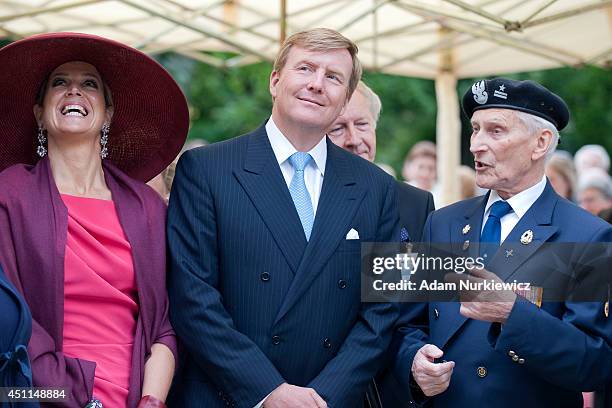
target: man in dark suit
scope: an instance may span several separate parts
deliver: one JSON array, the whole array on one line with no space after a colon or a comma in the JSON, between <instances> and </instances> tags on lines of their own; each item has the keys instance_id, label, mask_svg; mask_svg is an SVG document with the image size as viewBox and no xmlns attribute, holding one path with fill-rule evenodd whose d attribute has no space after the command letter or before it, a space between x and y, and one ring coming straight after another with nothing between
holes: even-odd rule
<instances>
[{"instance_id":1,"label":"man in dark suit","mask_svg":"<svg viewBox=\"0 0 612 408\"><path fill-rule=\"evenodd\" d=\"M171 265L169 288L172 324L185 349L184 358L169 398L171 406L212 408L230 406L245 408L356 407L360 404L369 379L378 371L381 357L388 347L398 310L394 304L360 303L360 250L362 241L390 241L399 236L394 180L377 167L337 147L325 137L326 131L343 109L362 75L355 44L331 29L315 29L293 35L282 45L269 81L273 104L271 118L253 133L184 153L178 165L169 207L168 236Z\"/></svg>"},{"instance_id":2,"label":"man in dark suit","mask_svg":"<svg viewBox=\"0 0 612 408\"><path fill-rule=\"evenodd\" d=\"M328 132L328 136L333 143L369 161L374 163L376 152L376 129L382 106L380 99L364 82L360 81L345 110L334 122ZM397 205L400 217L400 240L404 242L413 241L420 241L427 216L434 210L433 194L401 181L396 181L397 193ZM393 406L402 394L401 387L394 378L389 369L390 363L385 359L384 367L368 390L366 406L376 406L375 401L379 400L385 406Z\"/></svg>"},{"instance_id":3,"label":"man in dark suit","mask_svg":"<svg viewBox=\"0 0 612 408\"><path fill-rule=\"evenodd\" d=\"M472 124L471 151L474 155L477 185L491 190L488 194L451 205L431 214L425 227L424 241L434 244L445 243L464 256L480 257L486 269L475 269L464 278L471 282L485 281L531 283L529 291L492 290L486 289L475 293L461 293L460 302L433 301L426 305L414 305L402 317L403 328L398 336L395 376L404 386L406 397L402 406L412 406L431 400L433 407L582 407L581 392L601 388L612 377L612 322L608 316L609 299L594 285L588 302L575 302L561 288L592 279L609 282L609 266L602 270L580 267L596 260L609 265L612 227L557 195L544 175L545 162L557 145L560 130L568 123L569 111L562 99L537 83L498 78L476 82L463 97L463 107ZM452 273L448 279L456 283L459 275Z\"/></svg>"},{"instance_id":4,"label":"man in dark suit","mask_svg":"<svg viewBox=\"0 0 612 408\"><path fill-rule=\"evenodd\" d=\"M331 141L347 150L352 152L369 161L374 163L376 151L376 129L382 106L380 99L364 82L360 81L345 110L334 122L328 131L328 135ZM397 180L398 203L402 240L407 241L419 241L428 215L435 209L431 193L415 187Z\"/></svg>"}]
</instances>

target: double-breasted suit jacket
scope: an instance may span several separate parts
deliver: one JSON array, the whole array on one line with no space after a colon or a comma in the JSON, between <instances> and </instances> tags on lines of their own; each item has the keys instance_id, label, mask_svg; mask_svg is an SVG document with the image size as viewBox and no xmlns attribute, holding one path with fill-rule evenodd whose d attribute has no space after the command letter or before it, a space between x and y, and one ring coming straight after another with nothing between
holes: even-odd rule
<instances>
[{"instance_id":1,"label":"double-breasted suit jacket","mask_svg":"<svg viewBox=\"0 0 612 408\"><path fill-rule=\"evenodd\" d=\"M189 151L183 155L178 165L169 208L168 235L171 265L169 288L172 322L186 352L170 397L170 403L182 407L218 407L231 406L252 408L283 382L313 388L332 407L354 407L360 404L368 381L378 370L381 357L389 345L397 313L395 304L360 303L360 243L364 241L389 241L399 236L394 180L375 166L327 141L327 159L323 183L310 240L306 240L300 220L263 126L252 133L224 142ZM345 239L353 228L360 239Z\"/></svg>"}]
</instances>

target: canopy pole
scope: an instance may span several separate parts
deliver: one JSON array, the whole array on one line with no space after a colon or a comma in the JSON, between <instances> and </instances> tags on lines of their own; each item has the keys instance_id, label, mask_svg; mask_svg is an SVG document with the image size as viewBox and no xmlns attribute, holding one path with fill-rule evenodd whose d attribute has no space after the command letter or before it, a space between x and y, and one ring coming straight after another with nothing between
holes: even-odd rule
<instances>
[{"instance_id":1,"label":"canopy pole","mask_svg":"<svg viewBox=\"0 0 612 408\"><path fill-rule=\"evenodd\" d=\"M461 145L460 114L457 90L457 79L453 67L453 59L452 50L450 46L440 50L441 69L436 78L435 83L437 106L436 135L437 147L437 168L440 196L436 206L442 207L460 200L460 191L458 171L460 165ZM452 35L452 31L442 28L439 33L444 37Z\"/></svg>"},{"instance_id":2,"label":"canopy pole","mask_svg":"<svg viewBox=\"0 0 612 408\"><path fill-rule=\"evenodd\" d=\"M280 0L280 28L279 43L281 46L284 42L286 38L287 30L287 17L286 0Z\"/></svg>"}]
</instances>

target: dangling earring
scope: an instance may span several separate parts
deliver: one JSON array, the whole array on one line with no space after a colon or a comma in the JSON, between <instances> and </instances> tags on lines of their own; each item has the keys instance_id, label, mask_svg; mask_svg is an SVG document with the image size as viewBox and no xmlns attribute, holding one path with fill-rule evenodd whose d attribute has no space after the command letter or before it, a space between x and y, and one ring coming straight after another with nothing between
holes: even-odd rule
<instances>
[{"instance_id":1,"label":"dangling earring","mask_svg":"<svg viewBox=\"0 0 612 408\"><path fill-rule=\"evenodd\" d=\"M47 140L43 127L39 125L37 133L38 145L36 152L37 152L38 156L42 158L43 157L47 154L47 149L45 146L45 144Z\"/></svg>"},{"instance_id":2,"label":"dangling earring","mask_svg":"<svg viewBox=\"0 0 612 408\"><path fill-rule=\"evenodd\" d=\"M101 131L101 135L100 142L101 148L100 155L102 159L106 159L108 156L108 150L107 146L110 127L106 122L102 127Z\"/></svg>"}]
</instances>

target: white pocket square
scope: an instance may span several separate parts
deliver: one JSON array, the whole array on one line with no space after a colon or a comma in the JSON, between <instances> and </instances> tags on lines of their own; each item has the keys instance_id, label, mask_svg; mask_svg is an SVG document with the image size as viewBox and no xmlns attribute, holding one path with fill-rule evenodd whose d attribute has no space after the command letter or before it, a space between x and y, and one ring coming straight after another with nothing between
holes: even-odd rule
<instances>
[{"instance_id":1,"label":"white pocket square","mask_svg":"<svg viewBox=\"0 0 612 408\"><path fill-rule=\"evenodd\" d=\"M359 239L359 235L358 231L353 228L347 233L346 238L346 240L357 240Z\"/></svg>"}]
</instances>

